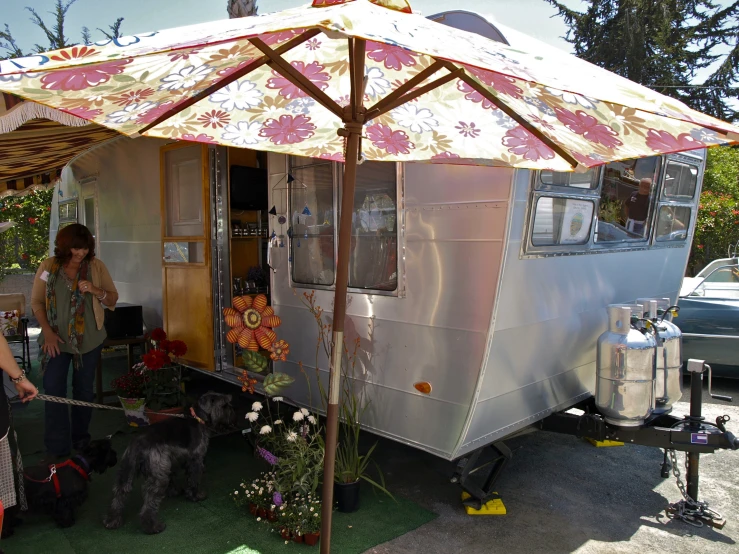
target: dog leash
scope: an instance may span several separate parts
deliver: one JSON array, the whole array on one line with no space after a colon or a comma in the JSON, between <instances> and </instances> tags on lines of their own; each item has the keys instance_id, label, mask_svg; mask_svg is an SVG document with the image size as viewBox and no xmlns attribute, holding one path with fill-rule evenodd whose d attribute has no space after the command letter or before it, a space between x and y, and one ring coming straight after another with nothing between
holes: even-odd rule
<instances>
[{"instance_id":1,"label":"dog leash","mask_svg":"<svg viewBox=\"0 0 739 554\"><path fill-rule=\"evenodd\" d=\"M123 407L106 405L59 397L42 394L38 394L36 398L43 401L66 404L76 406L113 410L121 411L125 411ZM153 413L172 417L185 418L187 414L180 414L161 412L152 412Z\"/></svg>"}]
</instances>

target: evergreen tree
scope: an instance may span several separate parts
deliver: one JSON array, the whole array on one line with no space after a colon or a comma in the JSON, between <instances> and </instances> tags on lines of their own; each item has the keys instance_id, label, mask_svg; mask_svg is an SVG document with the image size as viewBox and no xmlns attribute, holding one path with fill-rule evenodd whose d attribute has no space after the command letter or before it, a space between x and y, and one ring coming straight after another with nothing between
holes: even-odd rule
<instances>
[{"instance_id":1,"label":"evergreen tree","mask_svg":"<svg viewBox=\"0 0 739 554\"><path fill-rule=\"evenodd\" d=\"M712 0L587 0L587 10L580 12L569 8L558 0L545 0L557 8L569 28L564 38L573 45L577 56L663 94L677 98L697 110L729 121L739 118L739 113L727 100L739 98L739 89L733 88L739 79L739 0L735 0L722 7ZM720 61L720 65L710 76L699 83L695 82L696 73Z\"/></svg>"},{"instance_id":2,"label":"evergreen tree","mask_svg":"<svg viewBox=\"0 0 739 554\"><path fill-rule=\"evenodd\" d=\"M33 47L35 52L41 52L69 47L79 43L70 39L65 33L65 20L68 9L78 0L56 0L54 11L50 12L54 20L53 25L47 25L35 9L29 7L25 8L32 14L31 21L42 30L48 42L48 47L37 44ZM31 54L28 52L24 52L12 35L8 25L4 23L4 30L0 32L0 59L20 57ZM110 40L122 36L120 31L123 18L118 18L107 30L97 29ZM82 44L88 44L92 42L90 31L87 27L83 27L81 31Z\"/></svg>"}]
</instances>

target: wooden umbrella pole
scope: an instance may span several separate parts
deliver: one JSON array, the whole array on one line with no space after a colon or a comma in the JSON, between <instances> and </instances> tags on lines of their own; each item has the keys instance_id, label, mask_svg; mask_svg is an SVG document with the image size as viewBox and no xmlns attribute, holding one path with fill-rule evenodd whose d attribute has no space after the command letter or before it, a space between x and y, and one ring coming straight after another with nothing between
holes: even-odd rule
<instances>
[{"instance_id":1,"label":"wooden umbrella pole","mask_svg":"<svg viewBox=\"0 0 739 554\"><path fill-rule=\"evenodd\" d=\"M330 361L324 467L322 493L322 514L320 552L324 554L330 553L336 449L338 440L339 408L341 385L344 327L346 312L349 264L351 251L351 232L357 167L361 136L363 128L363 106L362 108L365 45L364 41L350 39L351 102L346 111L345 126L338 132L346 138L345 162L339 223L338 246L332 331L331 357Z\"/></svg>"}]
</instances>

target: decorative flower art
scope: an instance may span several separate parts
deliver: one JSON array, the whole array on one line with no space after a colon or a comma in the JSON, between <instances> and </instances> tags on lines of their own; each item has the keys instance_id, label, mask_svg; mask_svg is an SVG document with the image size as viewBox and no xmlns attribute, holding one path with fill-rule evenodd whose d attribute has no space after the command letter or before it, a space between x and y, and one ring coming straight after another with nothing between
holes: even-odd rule
<instances>
[{"instance_id":1,"label":"decorative flower art","mask_svg":"<svg viewBox=\"0 0 739 554\"><path fill-rule=\"evenodd\" d=\"M232 343L237 343L245 350L258 351L260 346L266 350L270 350L277 337L273 329L281 324L280 318L274 314L273 308L267 305L267 299L265 295L261 294L253 298L249 296L238 296L233 299L233 308L224 308L225 323L232 329L227 333L227 340Z\"/></svg>"}]
</instances>

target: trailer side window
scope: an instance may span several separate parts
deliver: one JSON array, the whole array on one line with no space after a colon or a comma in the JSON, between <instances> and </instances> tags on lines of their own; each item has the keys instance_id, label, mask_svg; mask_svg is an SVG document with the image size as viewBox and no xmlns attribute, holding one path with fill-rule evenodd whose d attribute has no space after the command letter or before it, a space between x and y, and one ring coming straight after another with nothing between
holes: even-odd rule
<instances>
[{"instance_id":1,"label":"trailer side window","mask_svg":"<svg viewBox=\"0 0 739 554\"><path fill-rule=\"evenodd\" d=\"M698 174L698 168L694 166L673 161L669 161L666 166L665 176L664 181L663 196L666 199L684 201L690 201L694 197L697 186Z\"/></svg>"},{"instance_id":2,"label":"trailer side window","mask_svg":"<svg viewBox=\"0 0 739 554\"><path fill-rule=\"evenodd\" d=\"M584 244L588 242L594 209L594 202L582 199L553 197L542 196L538 198L535 211L531 241L534 246L550 246L564 244Z\"/></svg>"},{"instance_id":3,"label":"trailer side window","mask_svg":"<svg viewBox=\"0 0 739 554\"><path fill-rule=\"evenodd\" d=\"M290 187L290 250L292 258L292 280L297 283L312 285L333 285L335 270L334 245L334 194L333 165L330 161L292 157L290 174L294 177Z\"/></svg>"},{"instance_id":4,"label":"trailer side window","mask_svg":"<svg viewBox=\"0 0 739 554\"><path fill-rule=\"evenodd\" d=\"M648 238L659 167L659 157L652 157L640 159L609 163L605 168L600 200L595 242L621 242L644 241Z\"/></svg>"},{"instance_id":5,"label":"trailer side window","mask_svg":"<svg viewBox=\"0 0 739 554\"><path fill-rule=\"evenodd\" d=\"M397 289L397 177L396 164L384 162L366 162L357 168L354 210L352 221L352 237L349 273L349 287L373 290L391 291Z\"/></svg>"},{"instance_id":6,"label":"trailer side window","mask_svg":"<svg viewBox=\"0 0 739 554\"><path fill-rule=\"evenodd\" d=\"M677 241L682 241L686 239L690 221L691 211L690 207L665 205L660 207L657 221L656 238L656 242Z\"/></svg>"},{"instance_id":7,"label":"trailer side window","mask_svg":"<svg viewBox=\"0 0 739 554\"><path fill-rule=\"evenodd\" d=\"M537 185L537 189L544 189L550 186L565 187L593 190L598 187L598 171L595 167L584 173L564 172L559 172L544 170L539 173L539 178Z\"/></svg>"}]
</instances>

